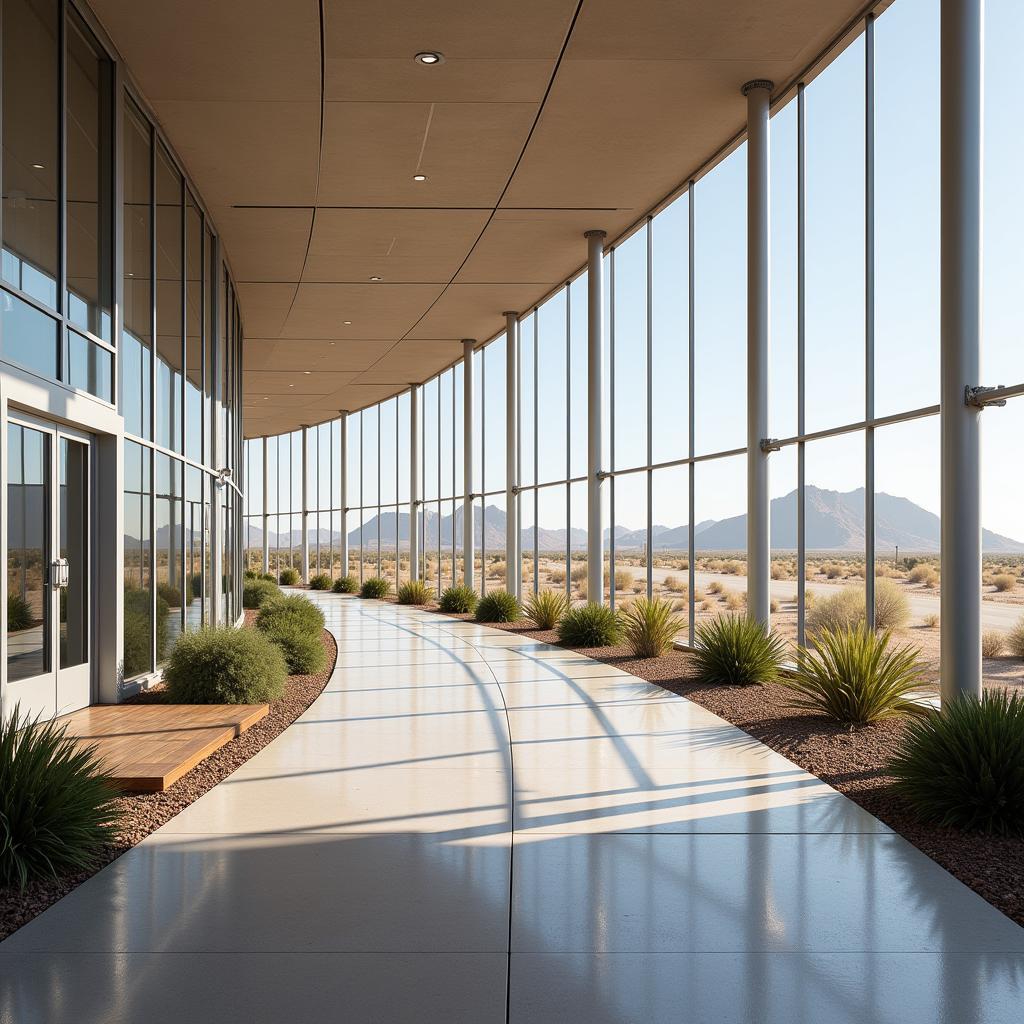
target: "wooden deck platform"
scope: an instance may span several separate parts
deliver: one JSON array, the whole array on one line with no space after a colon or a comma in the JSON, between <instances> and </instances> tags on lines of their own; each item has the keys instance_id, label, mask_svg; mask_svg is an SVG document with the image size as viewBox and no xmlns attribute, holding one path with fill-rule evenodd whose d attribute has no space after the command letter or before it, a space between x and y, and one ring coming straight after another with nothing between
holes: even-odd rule
<instances>
[{"instance_id":1,"label":"wooden deck platform","mask_svg":"<svg viewBox=\"0 0 1024 1024\"><path fill-rule=\"evenodd\" d=\"M95 705L62 717L60 721L67 725L68 734L96 746L100 757L122 790L140 792L158 792L167 788L206 757L265 717L269 710L268 705L213 705L121 704L117 705Z\"/></svg>"}]
</instances>

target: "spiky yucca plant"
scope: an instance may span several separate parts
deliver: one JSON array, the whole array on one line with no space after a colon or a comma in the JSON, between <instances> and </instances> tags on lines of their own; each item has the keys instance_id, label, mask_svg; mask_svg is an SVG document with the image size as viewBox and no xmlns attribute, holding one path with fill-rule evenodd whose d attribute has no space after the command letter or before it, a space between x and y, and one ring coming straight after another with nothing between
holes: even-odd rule
<instances>
[{"instance_id":1,"label":"spiky yucca plant","mask_svg":"<svg viewBox=\"0 0 1024 1024\"><path fill-rule=\"evenodd\" d=\"M445 589L440 596L439 603L440 611L450 614L465 613L472 613L476 608L478 601L478 596L475 590L464 585L457 585Z\"/></svg>"},{"instance_id":2,"label":"spiky yucca plant","mask_svg":"<svg viewBox=\"0 0 1024 1024\"><path fill-rule=\"evenodd\" d=\"M120 816L110 801L115 794L93 748L80 746L66 734L66 726L53 721L32 720L22 715L17 704L6 720L0 720L0 887L24 888L31 880L44 876L57 877L93 866Z\"/></svg>"},{"instance_id":3,"label":"spiky yucca plant","mask_svg":"<svg viewBox=\"0 0 1024 1024\"><path fill-rule=\"evenodd\" d=\"M778 678L780 665L786 650L785 642L777 635L766 631L761 623L746 616L728 615L717 617L698 626L695 635L696 646L695 656L701 681L711 684L731 684L746 685L774 681Z\"/></svg>"},{"instance_id":4,"label":"spiky yucca plant","mask_svg":"<svg viewBox=\"0 0 1024 1024\"><path fill-rule=\"evenodd\" d=\"M397 595L398 604L409 605L426 605L433 599L434 591L424 581L416 579L407 581L400 586Z\"/></svg>"},{"instance_id":5,"label":"spiky yucca plant","mask_svg":"<svg viewBox=\"0 0 1024 1024\"><path fill-rule=\"evenodd\" d=\"M901 747L889 768L898 780L897 789L923 820L962 829L1004 835L1024 836L1024 694L991 689L985 691L981 699L964 696L944 702L941 712L931 712L909 723Z\"/></svg>"},{"instance_id":6,"label":"spiky yucca plant","mask_svg":"<svg viewBox=\"0 0 1024 1024\"><path fill-rule=\"evenodd\" d=\"M781 682L793 691L791 706L820 712L838 721L855 726L865 725L891 717L923 713L924 706L912 698L921 686L924 667L919 658L919 650L909 645L892 646L890 632L875 633L862 624L855 627L822 630L814 637L813 646L797 649L795 674Z\"/></svg>"},{"instance_id":7,"label":"spiky yucca plant","mask_svg":"<svg viewBox=\"0 0 1024 1024\"><path fill-rule=\"evenodd\" d=\"M538 629L547 630L554 629L563 616L569 611L570 604L567 594L563 591L558 591L547 589L530 595L525 604L524 610L527 617L535 623Z\"/></svg>"},{"instance_id":8,"label":"spiky yucca plant","mask_svg":"<svg viewBox=\"0 0 1024 1024\"><path fill-rule=\"evenodd\" d=\"M390 592L390 582L386 579L382 577L370 577L365 579L360 589L359 596L365 599L381 599L386 597Z\"/></svg>"},{"instance_id":9,"label":"spiky yucca plant","mask_svg":"<svg viewBox=\"0 0 1024 1024\"><path fill-rule=\"evenodd\" d=\"M520 618L521 610L519 600L513 595L504 590L496 590L486 594L476 605L476 621L483 623L504 623L515 622Z\"/></svg>"},{"instance_id":10,"label":"spiky yucca plant","mask_svg":"<svg viewBox=\"0 0 1024 1024\"><path fill-rule=\"evenodd\" d=\"M635 655L641 658L659 657L672 649L675 638L683 624L681 618L674 614L672 602L660 598L638 598L622 614L623 637Z\"/></svg>"},{"instance_id":11,"label":"spiky yucca plant","mask_svg":"<svg viewBox=\"0 0 1024 1024\"><path fill-rule=\"evenodd\" d=\"M622 627L619 613L607 606L590 603L571 608L562 618L558 625L558 634L560 642L569 646L582 648L612 646L618 644L622 638Z\"/></svg>"}]
</instances>

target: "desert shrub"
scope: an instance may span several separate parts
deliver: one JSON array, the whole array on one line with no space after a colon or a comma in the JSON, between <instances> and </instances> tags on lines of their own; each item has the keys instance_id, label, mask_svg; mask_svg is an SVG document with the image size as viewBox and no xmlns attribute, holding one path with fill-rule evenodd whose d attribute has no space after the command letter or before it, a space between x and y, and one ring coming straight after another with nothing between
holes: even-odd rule
<instances>
[{"instance_id":1,"label":"desert shrub","mask_svg":"<svg viewBox=\"0 0 1024 1024\"><path fill-rule=\"evenodd\" d=\"M260 579L265 580L276 583L277 581L277 577L274 573L268 572L260 573L258 577Z\"/></svg>"},{"instance_id":2,"label":"desert shrub","mask_svg":"<svg viewBox=\"0 0 1024 1024\"><path fill-rule=\"evenodd\" d=\"M944 826L995 834L1019 836L1024 833L1024 696L1002 690L986 690L981 699L963 696L944 702L941 712L931 712L910 724L890 768L897 781L897 790L923 820Z\"/></svg>"},{"instance_id":3,"label":"desert shrub","mask_svg":"<svg viewBox=\"0 0 1024 1024\"><path fill-rule=\"evenodd\" d=\"M992 582L997 592L1011 592L1016 588L1017 580L1014 575L1007 573L1001 573L996 575L992 578Z\"/></svg>"},{"instance_id":4,"label":"desert shrub","mask_svg":"<svg viewBox=\"0 0 1024 1024\"><path fill-rule=\"evenodd\" d=\"M475 613L476 621L483 623L495 622L500 623L516 622L520 616L520 605L518 599L513 595L504 590L496 590L486 594L477 604Z\"/></svg>"},{"instance_id":5,"label":"desert shrub","mask_svg":"<svg viewBox=\"0 0 1024 1024\"><path fill-rule=\"evenodd\" d=\"M331 577L325 573L319 573L312 576L309 580L309 586L311 590L324 591L330 589L332 582Z\"/></svg>"},{"instance_id":6,"label":"desert shrub","mask_svg":"<svg viewBox=\"0 0 1024 1024\"><path fill-rule=\"evenodd\" d=\"M81 746L66 734L66 725L24 717L16 703L11 714L0 720L0 887L18 887L21 891L34 879L46 876L57 877L86 869L95 863L120 815L110 800L115 795L93 748Z\"/></svg>"},{"instance_id":7,"label":"desert shrub","mask_svg":"<svg viewBox=\"0 0 1024 1024\"><path fill-rule=\"evenodd\" d=\"M488 568L488 578L495 579L503 579L506 575L506 563L503 561L494 561Z\"/></svg>"},{"instance_id":8,"label":"desert shrub","mask_svg":"<svg viewBox=\"0 0 1024 1024\"><path fill-rule=\"evenodd\" d=\"M712 581L708 586L707 591L709 594L716 595L723 593L724 587L720 581Z\"/></svg>"},{"instance_id":9,"label":"desert shrub","mask_svg":"<svg viewBox=\"0 0 1024 1024\"><path fill-rule=\"evenodd\" d=\"M569 597L562 591L542 590L535 594L531 594L525 604L524 610L527 618L533 621L539 629L546 630L554 629L560 620L570 608Z\"/></svg>"},{"instance_id":10,"label":"desert shrub","mask_svg":"<svg viewBox=\"0 0 1024 1024\"><path fill-rule=\"evenodd\" d=\"M675 575L667 575L663 581L663 585L666 590L674 593L685 592L688 585L686 582L680 581Z\"/></svg>"},{"instance_id":11,"label":"desert shrub","mask_svg":"<svg viewBox=\"0 0 1024 1024\"><path fill-rule=\"evenodd\" d=\"M258 578L256 570L251 569L245 569L243 575L243 579L248 580L253 580Z\"/></svg>"},{"instance_id":12,"label":"desert shrub","mask_svg":"<svg viewBox=\"0 0 1024 1024\"><path fill-rule=\"evenodd\" d=\"M779 601L773 597L770 601L770 611L774 614L779 612L780 606Z\"/></svg>"},{"instance_id":13,"label":"desert shrub","mask_svg":"<svg viewBox=\"0 0 1024 1024\"><path fill-rule=\"evenodd\" d=\"M267 602L260 610L255 623L259 630L268 633L281 628L284 622L293 623L304 632L319 639L325 623L324 615L320 608L301 595L293 594Z\"/></svg>"},{"instance_id":14,"label":"desert shrub","mask_svg":"<svg viewBox=\"0 0 1024 1024\"><path fill-rule=\"evenodd\" d=\"M296 616L284 616L273 620L268 626L262 627L264 634L280 651L283 655L289 675L313 675L322 671L326 664L326 654L319 630L312 632L301 618Z\"/></svg>"},{"instance_id":15,"label":"desert shrub","mask_svg":"<svg viewBox=\"0 0 1024 1024\"><path fill-rule=\"evenodd\" d=\"M835 563L830 563L825 565L822 570L828 579L835 579L843 577L846 573L843 565Z\"/></svg>"},{"instance_id":16,"label":"desert shrub","mask_svg":"<svg viewBox=\"0 0 1024 1024\"><path fill-rule=\"evenodd\" d=\"M634 582L634 574L625 569L616 569L614 576L614 580L616 591L624 591L632 589Z\"/></svg>"},{"instance_id":17,"label":"desert shrub","mask_svg":"<svg viewBox=\"0 0 1024 1024\"><path fill-rule=\"evenodd\" d=\"M875 624L877 629L888 630L900 628L906 625L910 618L910 611L908 599L903 589L897 584L888 579L875 579Z\"/></svg>"},{"instance_id":18,"label":"desert shrub","mask_svg":"<svg viewBox=\"0 0 1024 1024\"><path fill-rule=\"evenodd\" d=\"M808 609L806 626L809 633L814 634L827 630L836 631L855 627L865 619L865 600L863 592L850 588L845 588L814 601L814 607Z\"/></svg>"},{"instance_id":19,"label":"desert shrub","mask_svg":"<svg viewBox=\"0 0 1024 1024\"><path fill-rule=\"evenodd\" d=\"M896 716L922 713L924 706L911 698L921 685L923 669L918 649L910 646L892 646L890 631L876 633L861 625L833 630L826 629L816 634L813 646L797 649L795 673L789 678L780 681L794 692L790 699L791 706L820 712L840 722L859 726Z\"/></svg>"},{"instance_id":20,"label":"desert shrub","mask_svg":"<svg viewBox=\"0 0 1024 1024\"><path fill-rule=\"evenodd\" d=\"M1010 653L1017 658L1024 658L1024 617L1022 617L1009 632L1006 637L1006 645Z\"/></svg>"},{"instance_id":21,"label":"desert shrub","mask_svg":"<svg viewBox=\"0 0 1024 1024\"><path fill-rule=\"evenodd\" d=\"M670 602L659 598L640 598L622 613L622 630L623 638L635 656L643 658L658 657L672 649L676 634L683 628L683 621L673 613L673 607Z\"/></svg>"},{"instance_id":22,"label":"desert shrub","mask_svg":"<svg viewBox=\"0 0 1024 1024\"><path fill-rule=\"evenodd\" d=\"M279 583L283 586L290 586L297 585L300 580L300 576L298 570L292 567L288 567L281 571L279 577Z\"/></svg>"},{"instance_id":23,"label":"desert shrub","mask_svg":"<svg viewBox=\"0 0 1024 1024\"><path fill-rule=\"evenodd\" d=\"M439 610L449 614L468 613L475 611L478 601L478 596L475 590L464 585L457 585L445 589L442 593L439 600Z\"/></svg>"},{"instance_id":24,"label":"desert shrub","mask_svg":"<svg viewBox=\"0 0 1024 1024\"><path fill-rule=\"evenodd\" d=\"M423 580L408 580L399 587L397 595L398 604L409 605L425 605L431 602L434 591Z\"/></svg>"},{"instance_id":25,"label":"desert shrub","mask_svg":"<svg viewBox=\"0 0 1024 1024\"><path fill-rule=\"evenodd\" d=\"M388 580L382 577L370 577L365 579L360 589L359 596L364 599L382 599L388 596L391 588Z\"/></svg>"},{"instance_id":26,"label":"desert shrub","mask_svg":"<svg viewBox=\"0 0 1024 1024\"><path fill-rule=\"evenodd\" d=\"M709 600L705 599L700 602L700 610L704 612L709 612L713 610L714 604Z\"/></svg>"},{"instance_id":27,"label":"desert shrub","mask_svg":"<svg viewBox=\"0 0 1024 1024\"><path fill-rule=\"evenodd\" d=\"M356 577L351 575L344 575L335 579L331 588L334 593L355 593L358 589L358 581Z\"/></svg>"},{"instance_id":28,"label":"desert shrub","mask_svg":"<svg viewBox=\"0 0 1024 1024\"><path fill-rule=\"evenodd\" d=\"M284 691L286 664L281 651L261 630L226 626L183 633L177 640L164 671L168 699L172 703L195 704L242 704L267 702L280 698Z\"/></svg>"},{"instance_id":29,"label":"desert shrub","mask_svg":"<svg viewBox=\"0 0 1024 1024\"><path fill-rule=\"evenodd\" d=\"M563 617L557 626L559 639L563 644L574 647L595 647L612 646L619 643L622 637L622 627L619 615L610 607L593 603L571 608Z\"/></svg>"},{"instance_id":30,"label":"desert shrub","mask_svg":"<svg viewBox=\"0 0 1024 1024\"><path fill-rule=\"evenodd\" d=\"M566 579L566 573L564 569L556 568L549 571L549 579L552 584L564 584Z\"/></svg>"},{"instance_id":31,"label":"desert shrub","mask_svg":"<svg viewBox=\"0 0 1024 1024\"><path fill-rule=\"evenodd\" d=\"M570 580L574 583L578 583L586 581L588 578L588 568L586 564L577 565L572 568L570 574Z\"/></svg>"},{"instance_id":32,"label":"desert shrub","mask_svg":"<svg viewBox=\"0 0 1024 1024\"><path fill-rule=\"evenodd\" d=\"M262 579L244 581L242 598L243 608L253 609L260 608L268 601L279 598L282 594L275 582Z\"/></svg>"},{"instance_id":33,"label":"desert shrub","mask_svg":"<svg viewBox=\"0 0 1024 1024\"><path fill-rule=\"evenodd\" d=\"M995 658L1000 656L1005 650L1005 638L1003 634L997 631L986 631L982 633L981 644L981 649L983 657L988 658Z\"/></svg>"},{"instance_id":34,"label":"desert shrub","mask_svg":"<svg viewBox=\"0 0 1024 1024\"><path fill-rule=\"evenodd\" d=\"M745 594L734 592L730 592L724 595L725 606L730 611L739 611L743 609L746 603L745 598Z\"/></svg>"},{"instance_id":35,"label":"desert shrub","mask_svg":"<svg viewBox=\"0 0 1024 1024\"><path fill-rule=\"evenodd\" d=\"M785 642L777 635L766 631L761 623L746 616L728 615L718 617L697 626L695 633L695 656L700 677L703 682L714 684L724 683L745 685L776 680L785 650Z\"/></svg>"},{"instance_id":36,"label":"desert shrub","mask_svg":"<svg viewBox=\"0 0 1024 1024\"><path fill-rule=\"evenodd\" d=\"M169 608L181 608L182 595L179 588L166 584L160 583L157 587L157 593L159 598L166 602Z\"/></svg>"},{"instance_id":37,"label":"desert shrub","mask_svg":"<svg viewBox=\"0 0 1024 1024\"><path fill-rule=\"evenodd\" d=\"M940 621L940 616L934 612L923 617L923 623L926 628L937 628Z\"/></svg>"},{"instance_id":38,"label":"desert shrub","mask_svg":"<svg viewBox=\"0 0 1024 1024\"><path fill-rule=\"evenodd\" d=\"M7 615L8 619L7 628L9 632L13 632L28 629L34 622L30 606L26 600L19 594L9 589L7 596Z\"/></svg>"},{"instance_id":39,"label":"desert shrub","mask_svg":"<svg viewBox=\"0 0 1024 1024\"><path fill-rule=\"evenodd\" d=\"M913 583L923 584L928 587L934 587L938 581L938 574L932 566L926 563L917 563L911 569L908 575L908 579Z\"/></svg>"}]
</instances>

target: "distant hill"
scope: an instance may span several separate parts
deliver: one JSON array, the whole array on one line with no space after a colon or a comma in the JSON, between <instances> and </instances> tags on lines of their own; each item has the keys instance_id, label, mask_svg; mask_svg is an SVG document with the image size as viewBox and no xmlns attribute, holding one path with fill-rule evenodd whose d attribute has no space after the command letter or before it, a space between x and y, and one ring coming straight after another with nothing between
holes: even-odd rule
<instances>
[{"instance_id":1,"label":"distant hill","mask_svg":"<svg viewBox=\"0 0 1024 1024\"><path fill-rule=\"evenodd\" d=\"M808 550L864 551L864 489L841 492L806 486L806 543ZM907 552L938 552L940 543L940 518L905 498L878 492L875 499L876 519L876 550L890 553L897 546ZM696 548L701 551L743 551L746 546L746 514L719 520L703 520L695 529ZM771 544L774 549L795 549L797 545L797 495L795 490L771 502ZM397 538L404 545L409 539L408 513L385 512L367 519L362 528L363 544L376 544L378 529L385 545ZM462 536L463 512L459 504L453 516L427 511L425 518L425 542L427 549L438 545L449 547ZM488 551L500 551L505 545L506 516L504 511L492 505L486 508L486 520L477 506L473 531L477 547L485 538ZM653 549L682 551L688 547L688 526L653 526ZM1024 543L983 529L983 548L986 553L1024 553ZM538 528L537 546L540 551L566 550L566 529ZM621 550L639 549L646 544L646 532L618 526L614 529L616 547ZM297 546L300 537L295 531L270 538L272 544ZM585 547L586 531L573 527L569 540L574 550ZM534 548L533 527L523 530L523 550ZM263 543L259 530L251 526L248 541L252 547ZM360 543L359 526L349 530L349 545ZM326 545L332 541L331 531L320 530L319 542ZM317 530L310 529L310 542L317 543ZM334 532L333 542L340 543L340 535ZM606 543L613 531L605 530Z\"/></svg>"}]
</instances>

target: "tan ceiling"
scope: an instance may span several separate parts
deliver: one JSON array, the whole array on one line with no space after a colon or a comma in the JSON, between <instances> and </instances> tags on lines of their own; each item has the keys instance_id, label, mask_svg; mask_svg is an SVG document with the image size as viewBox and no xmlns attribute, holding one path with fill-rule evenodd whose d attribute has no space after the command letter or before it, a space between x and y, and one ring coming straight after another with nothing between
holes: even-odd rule
<instances>
[{"instance_id":1,"label":"tan ceiling","mask_svg":"<svg viewBox=\"0 0 1024 1024\"><path fill-rule=\"evenodd\" d=\"M526 309L582 266L585 229L602 227L613 239L724 145L744 124L743 82L759 76L787 84L863 6L863 0L481 0L358 0L94 0L92 5L210 208L237 278L246 336L244 387L246 435L272 434L368 405L428 377L458 358L461 338L487 339L502 329L504 309ZM441 50L445 63L427 68L413 61L416 51Z\"/></svg>"}]
</instances>

